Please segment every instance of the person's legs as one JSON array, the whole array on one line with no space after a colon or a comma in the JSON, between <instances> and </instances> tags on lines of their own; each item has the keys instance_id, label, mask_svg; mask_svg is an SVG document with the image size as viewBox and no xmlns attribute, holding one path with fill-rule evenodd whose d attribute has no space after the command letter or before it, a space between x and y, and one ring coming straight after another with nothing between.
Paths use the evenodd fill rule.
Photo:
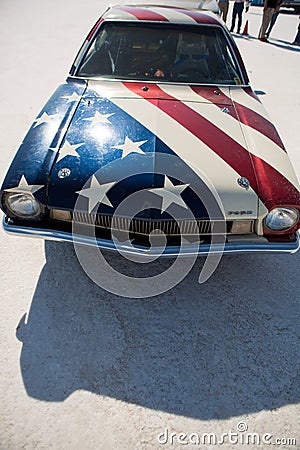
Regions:
<instances>
[{"instance_id":1,"label":"person's legs","mask_svg":"<svg viewBox=\"0 0 300 450\"><path fill-rule=\"evenodd\" d=\"M229 3L226 1L219 3L220 13L221 11L221 17L226 24L226 22L228 11Z\"/></svg>"},{"instance_id":2,"label":"person's legs","mask_svg":"<svg viewBox=\"0 0 300 450\"><path fill-rule=\"evenodd\" d=\"M220 11L220 16L224 21L224 6L225 2L220 2L222 3L218 3L218 4Z\"/></svg>"},{"instance_id":3,"label":"person's legs","mask_svg":"<svg viewBox=\"0 0 300 450\"><path fill-rule=\"evenodd\" d=\"M299 22L297 35L296 35L295 39L293 43L293 45L297 45L300 46L300 22Z\"/></svg>"},{"instance_id":4,"label":"person's legs","mask_svg":"<svg viewBox=\"0 0 300 450\"><path fill-rule=\"evenodd\" d=\"M226 24L227 17L229 6L229 2L223 2L223 19Z\"/></svg>"},{"instance_id":5,"label":"person's legs","mask_svg":"<svg viewBox=\"0 0 300 450\"><path fill-rule=\"evenodd\" d=\"M274 8L270 8L266 7L264 10L263 14L261 27L260 29L258 38L261 40L265 40L266 38L266 31L269 24L271 20L271 18L274 12Z\"/></svg>"},{"instance_id":6,"label":"person's legs","mask_svg":"<svg viewBox=\"0 0 300 450\"><path fill-rule=\"evenodd\" d=\"M239 2L237 11L238 17L238 28L237 32L240 33L242 21L242 15L244 7L244 3L240 3Z\"/></svg>"},{"instance_id":7,"label":"person's legs","mask_svg":"<svg viewBox=\"0 0 300 450\"><path fill-rule=\"evenodd\" d=\"M237 5L238 5L235 1L233 8L232 17L232 21L230 31L233 32L235 25L236 18L237 14Z\"/></svg>"},{"instance_id":8,"label":"person's legs","mask_svg":"<svg viewBox=\"0 0 300 450\"><path fill-rule=\"evenodd\" d=\"M277 11L273 13L269 26L266 32L266 37L269 37L270 33L271 33L272 29L274 26L279 14L279 11Z\"/></svg>"},{"instance_id":9,"label":"person's legs","mask_svg":"<svg viewBox=\"0 0 300 450\"><path fill-rule=\"evenodd\" d=\"M224 21L224 13L223 8L224 2L220 2L222 3L218 3L218 4L220 11L220 16Z\"/></svg>"}]
</instances>

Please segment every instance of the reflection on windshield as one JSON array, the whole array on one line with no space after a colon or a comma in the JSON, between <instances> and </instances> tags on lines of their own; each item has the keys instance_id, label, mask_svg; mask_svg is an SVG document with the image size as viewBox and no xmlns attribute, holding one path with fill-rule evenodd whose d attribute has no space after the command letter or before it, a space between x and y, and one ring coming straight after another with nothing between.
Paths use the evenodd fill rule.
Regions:
<instances>
[{"instance_id":1,"label":"reflection on windshield","mask_svg":"<svg viewBox=\"0 0 300 450\"><path fill-rule=\"evenodd\" d=\"M114 79L154 80L189 83L215 83L240 84L240 72L233 59L225 37L221 30L216 27L200 26L191 26L141 23L137 24L108 23L103 25L94 39L88 52L80 66L77 75L88 77L102 77Z\"/></svg>"}]
</instances>

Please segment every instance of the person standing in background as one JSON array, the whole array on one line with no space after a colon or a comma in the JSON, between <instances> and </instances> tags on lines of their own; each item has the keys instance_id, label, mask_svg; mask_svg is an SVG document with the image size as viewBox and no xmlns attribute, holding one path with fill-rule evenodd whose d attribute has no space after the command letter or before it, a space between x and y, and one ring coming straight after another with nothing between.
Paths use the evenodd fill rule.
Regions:
<instances>
[{"instance_id":1,"label":"person standing in background","mask_svg":"<svg viewBox=\"0 0 300 450\"><path fill-rule=\"evenodd\" d=\"M229 0L219 0L218 3L218 5L220 9L220 16L226 24L226 22L228 12L229 4Z\"/></svg>"},{"instance_id":2,"label":"person standing in background","mask_svg":"<svg viewBox=\"0 0 300 450\"><path fill-rule=\"evenodd\" d=\"M264 0L264 5L262 21L258 37L259 40L263 42L268 42L268 40L266 36L266 31L271 20L273 14L277 6L277 0Z\"/></svg>"},{"instance_id":3,"label":"person standing in background","mask_svg":"<svg viewBox=\"0 0 300 450\"><path fill-rule=\"evenodd\" d=\"M283 0L278 0L276 8L273 14L268 28L266 32L266 38L268 38L274 26L280 12L280 8L283 3Z\"/></svg>"},{"instance_id":4,"label":"person standing in background","mask_svg":"<svg viewBox=\"0 0 300 450\"><path fill-rule=\"evenodd\" d=\"M249 4L248 0L235 0L233 8L232 17L232 21L231 25L230 32L233 32L235 27L236 16L238 16L238 20L237 33L241 32L242 19L242 15L244 8L245 3L246 5L246 13L249 9Z\"/></svg>"}]
</instances>

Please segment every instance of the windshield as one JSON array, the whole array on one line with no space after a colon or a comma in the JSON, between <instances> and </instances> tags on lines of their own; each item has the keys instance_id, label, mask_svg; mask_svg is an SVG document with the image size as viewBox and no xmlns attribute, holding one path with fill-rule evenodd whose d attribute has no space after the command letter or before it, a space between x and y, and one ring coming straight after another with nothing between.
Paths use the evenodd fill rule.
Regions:
<instances>
[{"instance_id":1,"label":"windshield","mask_svg":"<svg viewBox=\"0 0 300 450\"><path fill-rule=\"evenodd\" d=\"M172 82L221 84L241 84L241 73L233 57L224 34L220 27L193 25L182 25L135 23L116 23L108 22L101 26L78 70L77 75L85 77L102 77L111 79L150 80Z\"/></svg>"}]
</instances>

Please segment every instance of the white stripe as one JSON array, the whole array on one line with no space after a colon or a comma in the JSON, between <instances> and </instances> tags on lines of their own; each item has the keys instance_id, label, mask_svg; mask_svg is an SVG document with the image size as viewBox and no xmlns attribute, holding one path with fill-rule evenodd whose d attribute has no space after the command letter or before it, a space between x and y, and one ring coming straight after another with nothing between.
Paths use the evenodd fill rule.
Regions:
<instances>
[{"instance_id":1,"label":"white stripe","mask_svg":"<svg viewBox=\"0 0 300 450\"><path fill-rule=\"evenodd\" d=\"M176 23L188 22L191 23L197 23L196 20L189 16L185 14L175 10L164 8L154 8L150 7L152 8L147 8L148 10L153 12L159 14L167 19L168 21Z\"/></svg>"},{"instance_id":2,"label":"white stripe","mask_svg":"<svg viewBox=\"0 0 300 450\"><path fill-rule=\"evenodd\" d=\"M250 109L263 117L271 122L271 120L265 109L261 103L250 95L246 93L243 89L239 87L235 88L236 87L231 87L230 89L230 93L232 100ZM223 92L223 88L219 89ZM224 93L225 95L229 95L225 92Z\"/></svg>"},{"instance_id":3,"label":"white stripe","mask_svg":"<svg viewBox=\"0 0 300 450\"><path fill-rule=\"evenodd\" d=\"M232 104L233 103L231 98L230 95L230 88L224 87L222 89L223 94L225 94L227 98L226 97L226 102L224 99L220 100L218 96L218 95L215 94L215 98L216 100L214 103L218 103L224 105ZM206 99L206 98L201 96L201 94L199 93L194 92L190 86L188 86L190 90L194 93L195 97L195 101L198 97L198 102L200 97L204 102ZM220 91L220 90L219 86L215 86L215 91ZM212 103L214 102L209 101L211 103Z\"/></svg>"},{"instance_id":4,"label":"white stripe","mask_svg":"<svg viewBox=\"0 0 300 450\"><path fill-rule=\"evenodd\" d=\"M111 80L100 80L90 79L88 83L89 83L89 87L93 90L101 97L110 99L111 98L119 98L117 97L125 98L123 97L130 98L136 98L137 95L132 92L124 86L122 82ZM140 82L141 90L145 84L141 83Z\"/></svg>"},{"instance_id":5,"label":"white stripe","mask_svg":"<svg viewBox=\"0 0 300 450\"><path fill-rule=\"evenodd\" d=\"M189 107L204 117L223 131L252 154L262 159L274 168L293 184L299 190L299 184L295 173L293 169L288 155L273 141L263 134L251 127L239 122L229 114L223 113L218 105L211 105L213 108L208 108L209 105L198 104L194 104L183 102Z\"/></svg>"},{"instance_id":6,"label":"white stripe","mask_svg":"<svg viewBox=\"0 0 300 450\"><path fill-rule=\"evenodd\" d=\"M138 19L132 14L126 11L119 9L117 7L108 11L108 13L103 17L106 19L128 20L132 20L136 21L140 19Z\"/></svg>"},{"instance_id":7,"label":"white stripe","mask_svg":"<svg viewBox=\"0 0 300 450\"><path fill-rule=\"evenodd\" d=\"M290 160L288 154L285 152L277 145L271 140L261 133L254 129L248 126L241 123L241 125L246 141L249 150L253 155L257 156L266 162L280 173L292 184L300 191L300 186Z\"/></svg>"},{"instance_id":8,"label":"white stripe","mask_svg":"<svg viewBox=\"0 0 300 450\"><path fill-rule=\"evenodd\" d=\"M212 104L213 102L207 99L194 91L190 86L186 85L182 85L160 84L159 86L165 93L174 97L180 101L185 101L207 103ZM225 94L227 89L228 104L232 104L232 100L229 96L229 88L222 88ZM216 86L216 90L220 90L218 86ZM219 103L223 105L225 103L221 101ZM216 102L218 99L217 94L216 96Z\"/></svg>"},{"instance_id":9,"label":"white stripe","mask_svg":"<svg viewBox=\"0 0 300 450\"><path fill-rule=\"evenodd\" d=\"M167 85L161 84L160 83L159 88L167 94L173 97L177 100L182 101L196 102L211 103L210 101L196 94L189 86L183 85L173 85L169 84Z\"/></svg>"},{"instance_id":10,"label":"white stripe","mask_svg":"<svg viewBox=\"0 0 300 450\"><path fill-rule=\"evenodd\" d=\"M161 110L147 101L136 95L136 101L125 99L127 98L111 98L110 100L119 107L137 120L148 129L157 136L168 146L202 178L201 166L203 171L220 196L222 202L226 213L231 210L250 210L254 213L246 217L256 217L258 200L257 194L250 188L247 192L238 186L237 179L240 175L219 156L190 132Z\"/></svg>"},{"instance_id":11,"label":"white stripe","mask_svg":"<svg viewBox=\"0 0 300 450\"><path fill-rule=\"evenodd\" d=\"M299 188L297 178L292 168L288 155L276 144L266 136L254 129L241 123L229 114L222 112L219 106L212 104L182 102L187 106L224 132L247 151L265 161L279 172L295 186Z\"/></svg>"}]
</instances>

